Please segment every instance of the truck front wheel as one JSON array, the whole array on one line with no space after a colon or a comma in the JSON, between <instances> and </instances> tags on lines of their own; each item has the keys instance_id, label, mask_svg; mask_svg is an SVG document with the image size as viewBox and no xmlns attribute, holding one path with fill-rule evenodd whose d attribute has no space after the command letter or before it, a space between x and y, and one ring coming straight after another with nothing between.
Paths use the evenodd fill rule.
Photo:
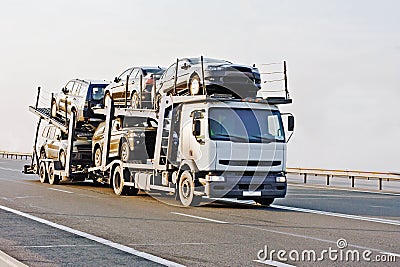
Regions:
<instances>
[{"instance_id":1,"label":"truck front wheel","mask_svg":"<svg viewBox=\"0 0 400 267\"><path fill-rule=\"evenodd\" d=\"M194 195L194 191L195 187L193 179L191 174L190 171L183 171L180 177L178 187L178 195L182 205L186 207L199 205L201 198L202 197L196 196Z\"/></svg>"}]
</instances>

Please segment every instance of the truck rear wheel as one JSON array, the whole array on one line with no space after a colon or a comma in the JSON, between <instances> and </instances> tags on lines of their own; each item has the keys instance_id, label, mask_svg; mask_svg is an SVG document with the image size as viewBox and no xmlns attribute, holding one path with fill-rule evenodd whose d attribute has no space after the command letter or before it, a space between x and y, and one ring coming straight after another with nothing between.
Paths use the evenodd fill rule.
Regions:
<instances>
[{"instance_id":1,"label":"truck rear wheel","mask_svg":"<svg viewBox=\"0 0 400 267\"><path fill-rule=\"evenodd\" d=\"M124 173L121 166L118 165L115 169L113 173L113 179L112 184L114 192L116 195L120 195L123 193L124 189Z\"/></svg>"},{"instance_id":2,"label":"truck rear wheel","mask_svg":"<svg viewBox=\"0 0 400 267\"><path fill-rule=\"evenodd\" d=\"M259 204L263 206L269 206L274 202L274 198L258 198L260 199L255 199L254 201Z\"/></svg>"},{"instance_id":3,"label":"truck rear wheel","mask_svg":"<svg viewBox=\"0 0 400 267\"><path fill-rule=\"evenodd\" d=\"M187 207L190 206L195 206L200 204L201 197L196 196L194 195L194 191L195 187L192 175L191 175L190 171L183 171L180 177L178 187L178 195L182 205Z\"/></svg>"},{"instance_id":4,"label":"truck rear wheel","mask_svg":"<svg viewBox=\"0 0 400 267\"><path fill-rule=\"evenodd\" d=\"M41 183L45 183L48 182L48 176L46 168L45 162L40 162L39 171L39 179Z\"/></svg>"},{"instance_id":5,"label":"truck rear wheel","mask_svg":"<svg viewBox=\"0 0 400 267\"><path fill-rule=\"evenodd\" d=\"M57 177L54 173L54 164L52 161L49 165L48 170L48 176L49 184L53 185L54 184L59 184L59 180L58 175Z\"/></svg>"}]
</instances>

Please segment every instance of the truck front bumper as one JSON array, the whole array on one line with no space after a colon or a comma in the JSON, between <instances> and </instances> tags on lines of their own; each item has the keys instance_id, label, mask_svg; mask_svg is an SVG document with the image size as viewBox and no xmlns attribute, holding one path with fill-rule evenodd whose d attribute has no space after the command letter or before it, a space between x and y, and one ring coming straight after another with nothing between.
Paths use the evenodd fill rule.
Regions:
<instances>
[{"instance_id":1,"label":"truck front bumper","mask_svg":"<svg viewBox=\"0 0 400 267\"><path fill-rule=\"evenodd\" d=\"M287 185L286 178L280 173L270 173L262 175L258 174L250 175L239 175L235 173L224 173L221 175L206 175L205 193L208 197L215 198L219 198L223 197L230 198L248 199L261 198L282 198L286 196Z\"/></svg>"}]
</instances>

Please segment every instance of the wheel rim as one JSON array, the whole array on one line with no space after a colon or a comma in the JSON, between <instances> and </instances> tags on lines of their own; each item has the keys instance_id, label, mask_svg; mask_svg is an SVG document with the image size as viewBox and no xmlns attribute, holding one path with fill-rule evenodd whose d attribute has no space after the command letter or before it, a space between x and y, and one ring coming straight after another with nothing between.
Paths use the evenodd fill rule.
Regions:
<instances>
[{"instance_id":1,"label":"wheel rim","mask_svg":"<svg viewBox=\"0 0 400 267\"><path fill-rule=\"evenodd\" d=\"M95 154L95 165L96 167L101 166L101 153L100 149L96 149Z\"/></svg>"},{"instance_id":2,"label":"wheel rim","mask_svg":"<svg viewBox=\"0 0 400 267\"><path fill-rule=\"evenodd\" d=\"M48 174L49 178L49 182L50 184L54 184L55 182L54 171L52 166L49 167L49 172Z\"/></svg>"},{"instance_id":3,"label":"wheel rim","mask_svg":"<svg viewBox=\"0 0 400 267\"><path fill-rule=\"evenodd\" d=\"M182 196L186 199L188 199L190 195L190 185L187 179L185 179L182 184L181 190L182 192Z\"/></svg>"},{"instance_id":4,"label":"wheel rim","mask_svg":"<svg viewBox=\"0 0 400 267\"><path fill-rule=\"evenodd\" d=\"M57 113L57 108L55 102L53 102L51 110L51 115L54 117L56 117Z\"/></svg>"},{"instance_id":5,"label":"wheel rim","mask_svg":"<svg viewBox=\"0 0 400 267\"><path fill-rule=\"evenodd\" d=\"M118 192L120 189L121 175L120 176L119 172L117 172L114 177L114 187Z\"/></svg>"},{"instance_id":6,"label":"wheel rim","mask_svg":"<svg viewBox=\"0 0 400 267\"><path fill-rule=\"evenodd\" d=\"M44 183L46 179L45 168L44 164L40 164L39 174L40 182L43 183Z\"/></svg>"},{"instance_id":7,"label":"wheel rim","mask_svg":"<svg viewBox=\"0 0 400 267\"><path fill-rule=\"evenodd\" d=\"M59 159L60 157L60 163L62 168L66 167L65 166L66 160L65 153L66 152L62 151L60 153Z\"/></svg>"},{"instance_id":8,"label":"wheel rim","mask_svg":"<svg viewBox=\"0 0 400 267\"><path fill-rule=\"evenodd\" d=\"M199 80L195 78L193 79L192 80L190 84L190 91L191 95L195 95L199 93L200 85Z\"/></svg>"}]
</instances>

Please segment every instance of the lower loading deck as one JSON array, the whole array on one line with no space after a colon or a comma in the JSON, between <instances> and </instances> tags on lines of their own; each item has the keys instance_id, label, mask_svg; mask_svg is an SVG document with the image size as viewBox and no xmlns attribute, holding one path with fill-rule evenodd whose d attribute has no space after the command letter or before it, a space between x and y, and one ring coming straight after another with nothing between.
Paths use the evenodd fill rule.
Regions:
<instances>
[{"instance_id":1,"label":"lower loading deck","mask_svg":"<svg viewBox=\"0 0 400 267\"><path fill-rule=\"evenodd\" d=\"M218 177L223 177L223 179L211 180L198 173L191 172L195 178L194 189L194 194L198 196L206 196L212 198L236 198L240 199L273 198L281 198L285 197L287 188L286 182L280 182L276 181L277 173L257 173L251 174L247 173L227 172L223 173ZM115 185L111 178L115 177L115 173L118 167L122 176L123 183L118 186L133 187L145 191L150 191L154 190L175 193L179 185L177 181L182 172L163 170L155 170L152 162L146 164L126 163L119 160L115 160L104 167L94 167L87 169L92 178L105 183L112 184L115 190Z\"/></svg>"}]
</instances>

